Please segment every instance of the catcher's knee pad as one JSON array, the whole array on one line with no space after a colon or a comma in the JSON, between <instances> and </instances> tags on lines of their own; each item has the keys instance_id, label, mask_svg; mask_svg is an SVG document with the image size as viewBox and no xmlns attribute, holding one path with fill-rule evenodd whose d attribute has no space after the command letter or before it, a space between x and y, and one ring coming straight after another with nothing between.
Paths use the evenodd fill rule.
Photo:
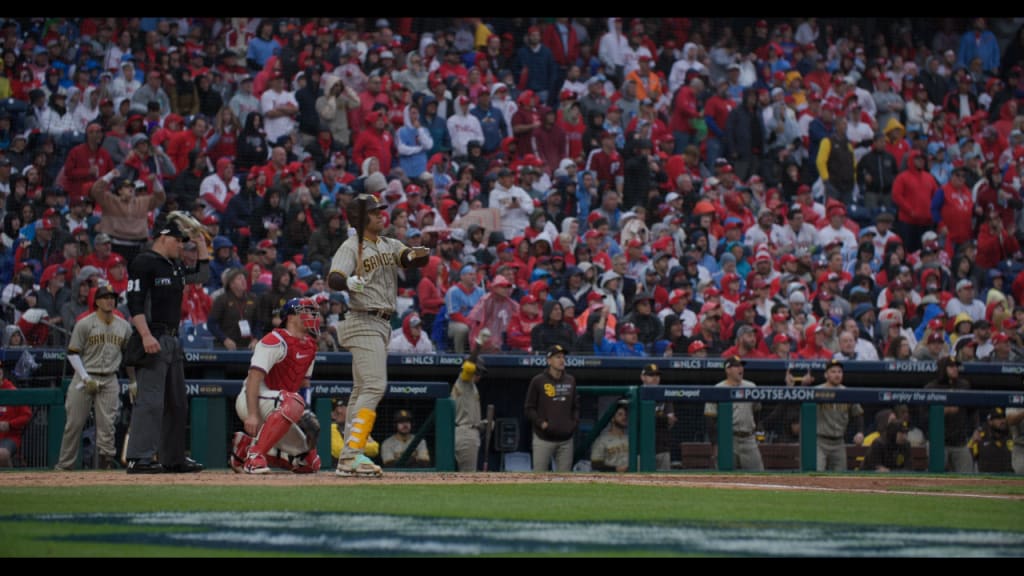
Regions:
<instances>
[{"instance_id":1,"label":"catcher's knee pad","mask_svg":"<svg viewBox=\"0 0 1024 576\"><path fill-rule=\"evenodd\" d=\"M361 451L363 450L374 424L376 416L376 412L367 408L362 408L356 413L355 417L351 419L351 428L347 444L350 449Z\"/></svg>"},{"instance_id":2,"label":"catcher's knee pad","mask_svg":"<svg viewBox=\"0 0 1024 576\"><path fill-rule=\"evenodd\" d=\"M285 392L281 394L281 401L279 409L284 417L293 424L298 424L302 417L306 407L304 399L299 394Z\"/></svg>"}]
</instances>

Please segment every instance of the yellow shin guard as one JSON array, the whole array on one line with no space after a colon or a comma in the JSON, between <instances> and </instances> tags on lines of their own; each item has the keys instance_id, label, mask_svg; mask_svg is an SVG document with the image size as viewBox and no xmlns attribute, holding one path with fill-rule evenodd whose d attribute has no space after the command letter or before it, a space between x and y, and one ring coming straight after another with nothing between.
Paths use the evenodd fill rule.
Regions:
<instances>
[{"instance_id":1,"label":"yellow shin guard","mask_svg":"<svg viewBox=\"0 0 1024 576\"><path fill-rule=\"evenodd\" d=\"M376 411L367 408L363 408L358 411L351 422L351 427L349 437L347 443L348 448L362 452L364 449L373 427L376 417Z\"/></svg>"}]
</instances>

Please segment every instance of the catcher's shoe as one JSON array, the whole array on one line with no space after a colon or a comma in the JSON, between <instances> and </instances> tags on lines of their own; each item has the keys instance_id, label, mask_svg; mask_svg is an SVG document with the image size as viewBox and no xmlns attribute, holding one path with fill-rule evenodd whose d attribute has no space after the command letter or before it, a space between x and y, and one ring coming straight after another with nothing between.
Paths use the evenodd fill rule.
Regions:
<instances>
[{"instance_id":1,"label":"catcher's shoe","mask_svg":"<svg viewBox=\"0 0 1024 576\"><path fill-rule=\"evenodd\" d=\"M321 466L321 461L319 456L314 452L309 454L304 458L299 459L295 461L291 470L294 474L312 474L318 472Z\"/></svg>"},{"instance_id":2,"label":"catcher's shoe","mask_svg":"<svg viewBox=\"0 0 1024 576\"><path fill-rule=\"evenodd\" d=\"M264 456L258 453L250 453L247 458L243 469L246 474L266 474L271 472L266 459Z\"/></svg>"},{"instance_id":3,"label":"catcher's shoe","mask_svg":"<svg viewBox=\"0 0 1024 576\"><path fill-rule=\"evenodd\" d=\"M229 458L229 467L236 473L243 473L243 469L247 455L249 446L252 441L252 437L242 431L235 431L232 442L232 452Z\"/></svg>"},{"instance_id":4,"label":"catcher's shoe","mask_svg":"<svg viewBox=\"0 0 1024 576\"><path fill-rule=\"evenodd\" d=\"M383 475L381 467L372 462L369 458L361 454L352 459L340 460L336 470L336 475L346 477L352 476L373 477L379 477Z\"/></svg>"}]
</instances>

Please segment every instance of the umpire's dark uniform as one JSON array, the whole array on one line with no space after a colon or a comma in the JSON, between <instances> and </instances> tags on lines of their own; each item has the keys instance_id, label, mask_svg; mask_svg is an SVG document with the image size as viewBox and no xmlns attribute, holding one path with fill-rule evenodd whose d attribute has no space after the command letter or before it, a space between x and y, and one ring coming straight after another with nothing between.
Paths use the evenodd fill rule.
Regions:
<instances>
[{"instance_id":1,"label":"umpire's dark uniform","mask_svg":"<svg viewBox=\"0 0 1024 576\"><path fill-rule=\"evenodd\" d=\"M185 472L199 471L203 468L185 456L187 411L187 399L184 381L184 355L178 336L184 287L186 283L205 283L209 275L209 261L199 261L194 269L186 269L179 260L167 258L152 249L145 249L134 258L130 266L127 299L131 316L144 315L151 333L159 342L161 349L158 354L148 355L137 368L138 393L131 420L126 457L129 462L128 473ZM161 233L188 240L175 224L168 224ZM159 465L152 459L158 453Z\"/></svg>"}]
</instances>

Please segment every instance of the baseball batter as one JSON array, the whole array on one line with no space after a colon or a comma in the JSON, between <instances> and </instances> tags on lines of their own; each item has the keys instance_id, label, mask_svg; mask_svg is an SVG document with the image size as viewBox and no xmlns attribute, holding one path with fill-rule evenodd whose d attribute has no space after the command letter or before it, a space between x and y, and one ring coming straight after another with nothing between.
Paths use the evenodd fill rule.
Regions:
<instances>
[{"instance_id":1,"label":"baseball batter","mask_svg":"<svg viewBox=\"0 0 1024 576\"><path fill-rule=\"evenodd\" d=\"M122 354L131 333L131 326L128 321L114 313L118 296L108 283L95 289L93 302L96 310L75 322L67 352L69 362L75 371L64 402L67 418L56 470L73 470L78 458L82 432L91 409L95 407L96 423L96 444L99 456L98 469L116 469L115 429L114 424L119 402L119 387L117 379L117 368L121 362Z\"/></svg>"},{"instance_id":2,"label":"baseball batter","mask_svg":"<svg viewBox=\"0 0 1024 576\"><path fill-rule=\"evenodd\" d=\"M353 388L349 401L350 417L346 423L345 444L338 462L337 476L381 476L381 468L364 455L365 446L376 419L376 409L387 388L386 350L391 334L390 320L396 305L398 268L423 267L429 260L429 249L422 247L409 248L398 240L381 236L385 225L380 210L386 206L370 194L360 194L350 205L351 221L357 233L345 241L334 255L327 283L332 290L348 290L351 310L339 327L339 341L352 355Z\"/></svg>"},{"instance_id":3,"label":"baseball batter","mask_svg":"<svg viewBox=\"0 0 1024 576\"><path fill-rule=\"evenodd\" d=\"M734 402L732 413L732 425L734 468L738 470L764 471L764 466L754 433L757 429L756 413L761 409L760 403L748 402ZM725 361L726 378L715 385L717 387L753 388L757 385L751 381L743 379L745 362L739 356L733 355ZM717 403L705 403L704 416L710 419L709 426L712 442L717 442ZM712 461L717 461L714 456Z\"/></svg>"},{"instance_id":4,"label":"baseball batter","mask_svg":"<svg viewBox=\"0 0 1024 576\"><path fill-rule=\"evenodd\" d=\"M864 411L860 404L818 403L817 408L817 470L847 471L847 457L845 437L850 418L855 418L855 426L858 430L853 442L858 445L863 444L863 417ZM841 361L832 358L826 365L825 382L815 388L844 388L842 382L844 373Z\"/></svg>"},{"instance_id":5,"label":"baseball batter","mask_svg":"<svg viewBox=\"0 0 1024 576\"><path fill-rule=\"evenodd\" d=\"M255 474L269 473L272 466L298 473L315 473L321 467L316 445L319 433L319 424L314 414L306 408L306 403L299 390L309 385L317 350L316 338L320 329L319 307L312 298L291 298L280 311L282 325L264 336L256 345L243 389L236 400L236 412L244 424L244 432L235 432L230 466L234 471Z\"/></svg>"}]
</instances>

